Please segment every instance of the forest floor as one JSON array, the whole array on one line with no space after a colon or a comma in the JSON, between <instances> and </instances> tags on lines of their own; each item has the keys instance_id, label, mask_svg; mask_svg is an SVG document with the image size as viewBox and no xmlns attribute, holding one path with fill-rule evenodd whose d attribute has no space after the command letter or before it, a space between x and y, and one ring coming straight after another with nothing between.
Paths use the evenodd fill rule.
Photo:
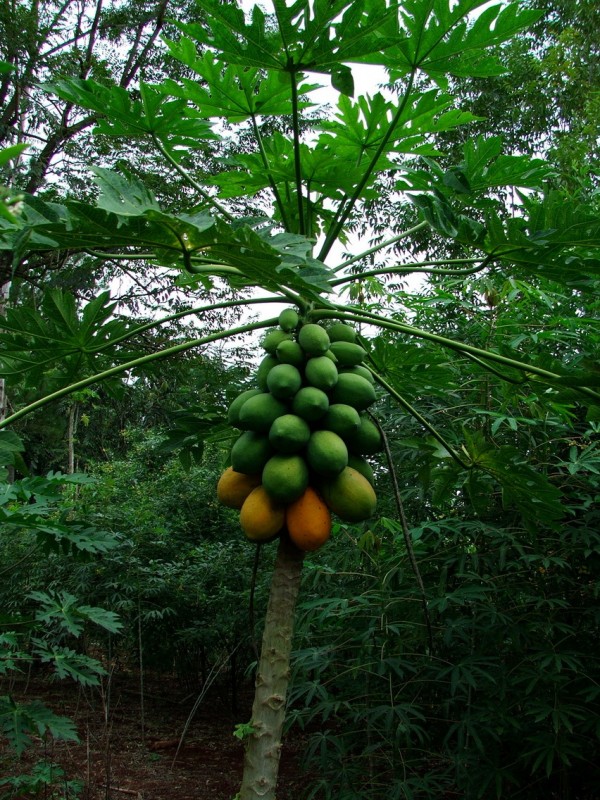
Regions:
<instances>
[{"instance_id":1,"label":"forest floor","mask_svg":"<svg viewBox=\"0 0 600 800\"><path fill-rule=\"evenodd\" d=\"M10 692L16 701L29 702L40 700L58 714L70 717L75 722L80 739L79 743L34 738L34 745L17 761L7 753L0 740L0 778L26 772L37 762L58 764L65 773L64 780L78 780L84 785L78 796L81 800L226 800L232 800L239 790L243 763L243 743L232 735L236 725L248 721L251 715L252 689L247 686L238 702L238 711L233 713L227 690L216 688L203 699L191 720L181 747L179 742L199 692L184 696L174 680L146 678L144 692L143 727L138 677L134 673L116 678L110 686L110 694L97 688L84 690L58 683L54 684L37 679L13 687ZM299 764L303 743L296 738L283 744L277 800L297 800L305 783ZM57 794L41 791L39 797L61 799L67 795L56 786ZM2 686L0 694L6 693L6 686ZM15 795L13 800L21 800L21 795Z\"/></svg>"}]
</instances>

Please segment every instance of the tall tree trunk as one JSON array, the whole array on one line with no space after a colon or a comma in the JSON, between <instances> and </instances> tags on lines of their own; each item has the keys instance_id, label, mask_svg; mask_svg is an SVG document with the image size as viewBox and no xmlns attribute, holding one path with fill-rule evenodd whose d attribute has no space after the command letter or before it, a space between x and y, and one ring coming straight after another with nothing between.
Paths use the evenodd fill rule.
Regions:
<instances>
[{"instance_id":1,"label":"tall tree trunk","mask_svg":"<svg viewBox=\"0 0 600 800\"><path fill-rule=\"evenodd\" d=\"M290 659L296 603L300 586L304 553L291 542L286 534L282 534L273 573L263 636L261 655L257 673L252 718L254 731L247 740L242 784L239 796L240 800L274 800L279 768L282 732L284 722L286 698L290 674Z\"/></svg>"}]
</instances>

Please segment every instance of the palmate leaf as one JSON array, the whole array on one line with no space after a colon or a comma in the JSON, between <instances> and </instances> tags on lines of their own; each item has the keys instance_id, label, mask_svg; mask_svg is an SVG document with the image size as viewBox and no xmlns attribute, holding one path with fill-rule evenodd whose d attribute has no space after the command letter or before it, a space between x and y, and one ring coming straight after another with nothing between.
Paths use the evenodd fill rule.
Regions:
<instances>
[{"instance_id":1,"label":"palmate leaf","mask_svg":"<svg viewBox=\"0 0 600 800\"><path fill-rule=\"evenodd\" d=\"M447 74L463 77L488 77L501 74L505 71L498 59L489 53L489 48L507 41L516 33L530 25L542 15L540 11L525 9L516 1L505 6L499 3L486 9L474 18L468 16L487 4L487 0L460 0L451 4L446 0L404 0L400 10L406 35L393 50L385 53L382 63L390 68L392 78L396 79L416 69L420 69L435 79L444 79Z\"/></svg>"},{"instance_id":2,"label":"palmate leaf","mask_svg":"<svg viewBox=\"0 0 600 800\"><path fill-rule=\"evenodd\" d=\"M72 380L89 371L98 371L106 361L105 350L111 350L111 341L122 338L131 324L112 318L115 306L110 300L109 292L104 292L85 305L79 313L74 296L68 292L52 288L44 294L40 307L18 306L7 309L6 316L0 319L0 374L15 382L25 377L29 384L47 383L54 384Z\"/></svg>"},{"instance_id":3,"label":"palmate leaf","mask_svg":"<svg viewBox=\"0 0 600 800\"><path fill-rule=\"evenodd\" d=\"M495 447L484 439L481 433L471 434L465 432L467 450L477 471L483 471L501 486L503 505L507 508L516 508L522 516L524 524L530 527L541 524L555 528L566 513L561 502L562 493L544 475L527 464L522 453L512 446Z\"/></svg>"},{"instance_id":4,"label":"palmate leaf","mask_svg":"<svg viewBox=\"0 0 600 800\"><path fill-rule=\"evenodd\" d=\"M34 639L34 643L38 645L37 653L43 663L47 663L52 666L59 681L69 678L84 686L98 686L100 677L107 674L105 669L97 660L66 647L50 647Z\"/></svg>"},{"instance_id":5,"label":"palmate leaf","mask_svg":"<svg viewBox=\"0 0 600 800\"><path fill-rule=\"evenodd\" d=\"M268 24L263 12L257 5L252 9L248 23L242 10L233 5L220 3L213 0L201 0L199 4L206 17L207 25L179 23L178 27L192 39L203 45L214 48L225 63L262 69L295 72L319 72L332 74L334 88L351 94L353 87L349 69L343 62L377 60L382 51L394 45L398 39L397 9L393 6L387 6L383 0L317 0L313 3L303 0L299 0L289 5L281 0L274 2L277 27Z\"/></svg>"},{"instance_id":6,"label":"palmate leaf","mask_svg":"<svg viewBox=\"0 0 600 800\"><path fill-rule=\"evenodd\" d=\"M48 733L57 739L78 742L79 738L73 721L65 717L58 716L39 701L35 701L28 704L18 704L9 696L2 696L0 700L0 730L17 754L21 755L32 742L31 734L36 731L41 737Z\"/></svg>"},{"instance_id":7,"label":"palmate leaf","mask_svg":"<svg viewBox=\"0 0 600 800\"><path fill-rule=\"evenodd\" d=\"M35 614L36 620L43 623L50 624L55 623L66 632L74 636L79 636L83 631L85 624L91 622L113 633L118 633L122 627L117 615L104 609L85 605L78 605L76 597L67 591L46 593L48 592L35 591L30 593L29 597L38 603L40 607Z\"/></svg>"},{"instance_id":8,"label":"palmate leaf","mask_svg":"<svg viewBox=\"0 0 600 800\"><path fill-rule=\"evenodd\" d=\"M196 53L195 43L185 37L178 42L167 41L171 54L187 65L202 78L202 82L185 78L178 82L168 78L160 87L166 94L184 99L194 104L202 117L223 117L232 122L241 122L251 116L278 116L290 114L290 78L281 72L266 72L257 68L249 68L234 64L224 65L209 51L199 57ZM317 88L318 84L301 83L298 87L298 95L305 95ZM299 109L310 108L311 102L301 100L298 104Z\"/></svg>"},{"instance_id":9,"label":"palmate leaf","mask_svg":"<svg viewBox=\"0 0 600 800\"><path fill-rule=\"evenodd\" d=\"M189 108L185 99L169 100L160 89L141 82L139 90L140 100L133 99L128 91L117 85L106 86L89 79L65 78L42 85L44 89L57 95L62 99L91 111L99 118L94 132L105 135L129 138L138 138L144 136L154 136L169 143L193 148L204 147L204 141L221 138L211 130L210 124L196 112Z\"/></svg>"}]
</instances>

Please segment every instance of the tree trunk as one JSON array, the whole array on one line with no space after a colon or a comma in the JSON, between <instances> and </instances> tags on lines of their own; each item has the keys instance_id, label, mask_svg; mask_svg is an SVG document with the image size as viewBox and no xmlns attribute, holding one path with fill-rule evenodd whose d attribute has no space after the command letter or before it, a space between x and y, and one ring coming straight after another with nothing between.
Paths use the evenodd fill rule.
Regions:
<instances>
[{"instance_id":1,"label":"tree trunk","mask_svg":"<svg viewBox=\"0 0 600 800\"><path fill-rule=\"evenodd\" d=\"M254 731L247 740L242 783L239 800L274 800L279 768L282 732L284 722L286 698L290 674L290 658L296 602L299 590L304 553L294 546L286 534L282 534L273 573L270 594L263 635L262 648L256 680L252 719Z\"/></svg>"}]
</instances>

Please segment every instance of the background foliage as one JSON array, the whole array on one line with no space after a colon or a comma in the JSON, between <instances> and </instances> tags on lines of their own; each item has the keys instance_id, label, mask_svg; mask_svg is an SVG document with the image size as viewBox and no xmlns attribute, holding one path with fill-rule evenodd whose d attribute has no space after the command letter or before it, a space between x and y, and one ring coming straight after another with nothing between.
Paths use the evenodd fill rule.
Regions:
<instances>
[{"instance_id":1,"label":"background foliage","mask_svg":"<svg viewBox=\"0 0 600 800\"><path fill-rule=\"evenodd\" d=\"M74 738L74 725L36 703L14 703L11 678L31 666L94 687L114 657L139 670L177 675L184 691L206 684L215 669L228 676L232 705L254 654L255 622L248 617L254 554L239 533L235 514L215 505L214 488L233 434L224 422L228 403L248 384L256 363L256 330L269 324L258 301L297 302L331 316L354 315L383 390L376 408L390 454L373 460L380 500L377 517L363 526L338 525L331 543L307 560L298 625L288 735L299 725L309 734L307 797L349 800L459 796L467 798L593 798L599 791L598 603L600 543L598 220L598 10L594 2L527 1L460 22L479 2L403 2L402 32L389 9L375 2L277 8L279 20L208 1L192 6L165 2L28 4L14 0L0 10L2 193L2 272L7 290L0 331L1 367L13 428L2 432L0 660L5 695L0 706L1 731L19 752L33 733ZM389 92L352 99L354 74L372 60L385 67ZM257 621L262 617L272 554L263 547L254 602ZM327 80L339 93L335 112L311 104L313 86ZM34 411L33 405L53 392L55 401ZM225 328L237 334L225 344L218 340ZM29 792L47 778L31 776Z\"/></svg>"}]
</instances>

